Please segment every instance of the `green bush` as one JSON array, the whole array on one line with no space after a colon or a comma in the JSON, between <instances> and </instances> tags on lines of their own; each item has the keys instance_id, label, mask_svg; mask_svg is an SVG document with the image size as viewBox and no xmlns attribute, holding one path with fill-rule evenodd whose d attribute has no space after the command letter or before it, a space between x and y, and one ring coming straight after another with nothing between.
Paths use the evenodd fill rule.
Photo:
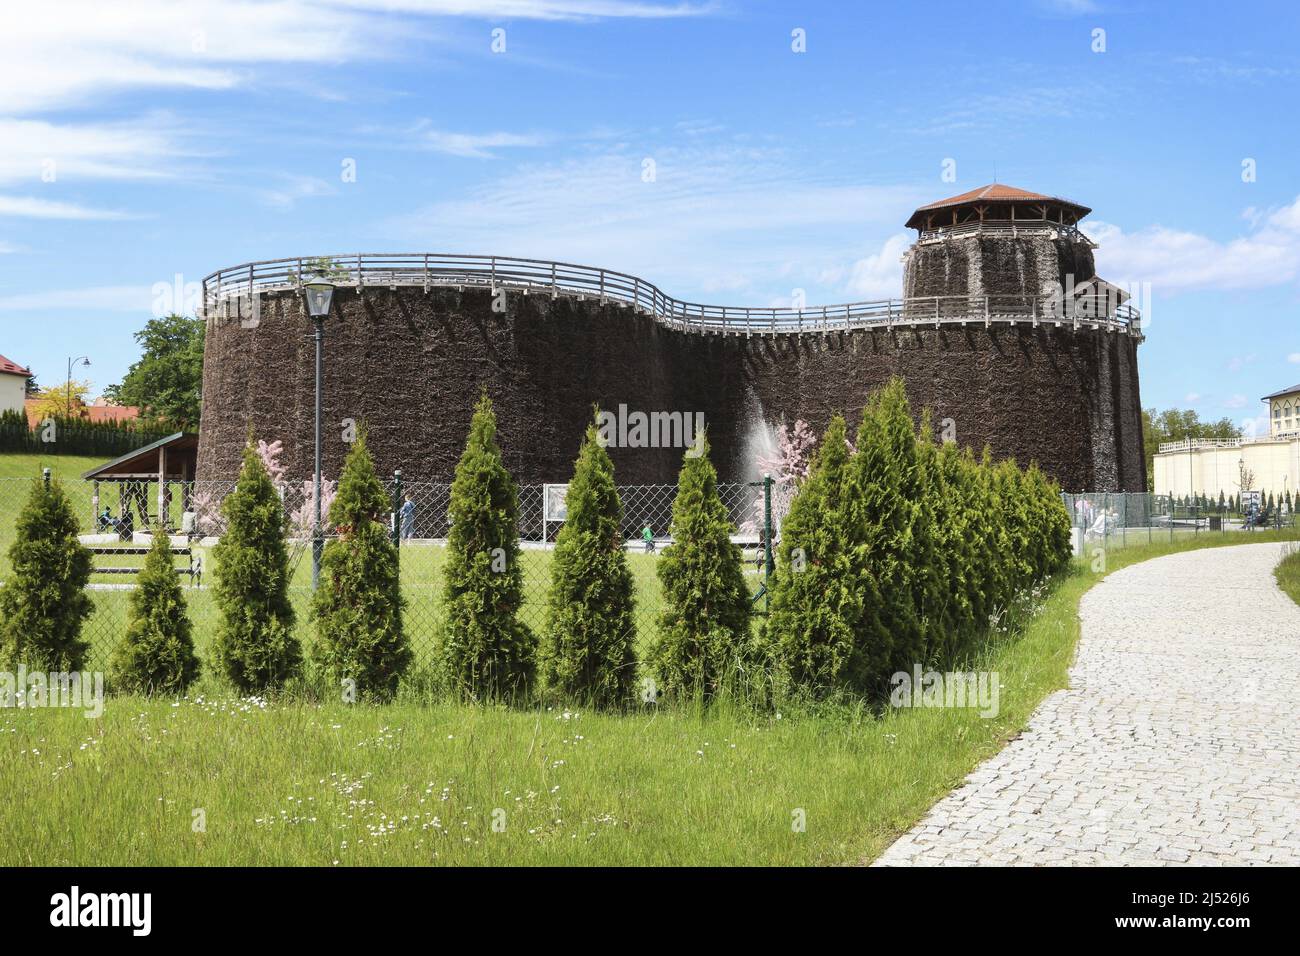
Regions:
<instances>
[{"instance_id":1,"label":"green bush","mask_svg":"<svg viewBox=\"0 0 1300 956\"><path fill-rule=\"evenodd\" d=\"M110 668L116 689L130 693L180 695L199 677L200 665L194 649L191 626L169 538L160 526L154 532L152 545L130 597L128 626L124 639L115 647L111 657Z\"/></svg>"},{"instance_id":2,"label":"green bush","mask_svg":"<svg viewBox=\"0 0 1300 956\"><path fill-rule=\"evenodd\" d=\"M295 616L289 597L289 570L285 540L286 518L282 502L262 462L250 444L245 447L240 475L235 489L221 505L227 529L214 549L215 599L220 615L214 645L218 667L242 693L255 693L278 688L299 672L302 658L301 647L293 632Z\"/></svg>"},{"instance_id":3,"label":"green bush","mask_svg":"<svg viewBox=\"0 0 1300 956\"><path fill-rule=\"evenodd\" d=\"M545 685L563 697L601 707L620 705L631 701L636 676L634 590L621 531L623 509L615 486L612 461L597 437L595 426L589 426L566 495L567 516L557 538L551 565L552 574L546 627L540 650L540 670Z\"/></svg>"},{"instance_id":4,"label":"green bush","mask_svg":"<svg viewBox=\"0 0 1300 956\"><path fill-rule=\"evenodd\" d=\"M855 567L854 556L858 544L850 524L847 505L849 455L844 417L834 416L812 460L809 471L782 524L777 566L772 582L771 608L764 637L775 660L782 685L822 698L842 686L844 671L854 654L856 633L865 607L878 605L879 597L869 568L865 574Z\"/></svg>"},{"instance_id":5,"label":"green bush","mask_svg":"<svg viewBox=\"0 0 1300 956\"><path fill-rule=\"evenodd\" d=\"M312 649L312 660L325 680L334 686L351 679L360 694L380 700L391 699L413 655L403 630L402 613L405 604L400 587L398 550L391 540L386 522L391 505L373 464L362 430L349 451L328 517L337 534L324 548L321 564L321 585L313 597L312 612L317 637Z\"/></svg>"},{"instance_id":6,"label":"green bush","mask_svg":"<svg viewBox=\"0 0 1300 956\"><path fill-rule=\"evenodd\" d=\"M673 695L703 699L716 695L726 677L752 659L749 630L752 603L743 575L740 549L729 539L735 530L728 511L718 495L716 472L708 458L707 440L699 452L687 451L672 510L671 533L673 542L665 551L657 567L665 606L658 623L658 634L650 660L664 690Z\"/></svg>"},{"instance_id":7,"label":"green bush","mask_svg":"<svg viewBox=\"0 0 1300 956\"><path fill-rule=\"evenodd\" d=\"M853 559L859 581L875 580L880 601L866 608L859 625L849 677L850 686L868 692L883 688L891 672L910 669L924 657L925 635L918 607L925 585L914 555L921 490L916 434L902 381L896 378L870 396L858 430L856 450L850 464L849 512L858 544Z\"/></svg>"},{"instance_id":8,"label":"green bush","mask_svg":"<svg viewBox=\"0 0 1300 956\"><path fill-rule=\"evenodd\" d=\"M842 420L833 420L809 474L799 488L783 526L766 645L789 687L822 697L842 690L879 701L893 672L961 664L987 640L993 622L1023 593L1064 566L1070 558L1070 521L1056 485L1034 465L1023 471L1010 460L995 463L987 447L980 461L954 443L935 446L929 413L915 427L902 384L897 378L872 395L863 413L855 451L848 457Z\"/></svg>"},{"instance_id":9,"label":"green bush","mask_svg":"<svg viewBox=\"0 0 1300 956\"><path fill-rule=\"evenodd\" d=\"M60 482L37 479L19 516L14 541L9 550L10 576L0 589L0 659L14 671L20 663L29 669L68 672L81 670L90 644L81 638L82 625L94 608L85 590L91 575L91 555L78 541L79 524Z\"/></svg>"},{"instance_id":10,"label":"green bush","mask_svg":"<svg viewBox=\"0 0 1300 956\"><path fill-rule=\"evenodd\" d=\"M444 616L438 639L438 666L445 683L459 696L477 699L519 697L531 690L536 668L536 637L518 617L523 595L522 571L519 560L517 487L503 464L495 438L496 420L489 398L483 394L472 419L467 445L458 464L451 490L450 525L443 588Z\"/></svg>"}]
</instances>

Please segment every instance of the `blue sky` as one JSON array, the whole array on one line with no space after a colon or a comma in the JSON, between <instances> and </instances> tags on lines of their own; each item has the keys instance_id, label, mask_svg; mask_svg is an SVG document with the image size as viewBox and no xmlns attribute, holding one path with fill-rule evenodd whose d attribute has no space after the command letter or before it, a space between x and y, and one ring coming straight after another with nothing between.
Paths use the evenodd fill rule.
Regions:
<instances>
[{"instance_id":1,"label":"blue sky","mask_svg":"<svg viewBox=\"0 0 1300 956\"><path fill-rule=\"evenodd\" d=\"M8 0L0 50L0 353L32 367L46 386L62 380L68 355L90 354L96 390L119 379L136 355L131 335L155 310L158 283L194 284L212 270L250 260L359 250L494 253L569 260L634 272L680 298L737 305L787 303L799 288L811 304L898 296L906 217L915 206L995 180L1084 202L1102 276L1148 288L1149 333L1140 353L1143 403L1244 420L1261 414L1260 395L1300 381L1300 140L1294 105L1300 97L1299 13L1288 3L1067 2L882 4L627 0L46 0ZM793 30L805 31L806 52L793 51ZM947 160L955 161L956 182L941 179ZM654 160L654 182L642 181L646 159ZM355 183L342 179L345 162L355 162Z\"/></svg>"}]
</instances>

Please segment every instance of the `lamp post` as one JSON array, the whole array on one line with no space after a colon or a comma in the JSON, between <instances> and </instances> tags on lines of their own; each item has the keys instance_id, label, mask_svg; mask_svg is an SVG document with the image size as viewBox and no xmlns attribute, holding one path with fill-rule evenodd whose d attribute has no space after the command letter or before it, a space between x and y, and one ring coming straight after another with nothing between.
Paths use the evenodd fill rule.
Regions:
<instances>
[{"instance_id":1,"label":"lamp post","mask_svg":"<svg viewBox=\"0 0 1300 956\"><path fill-rule=\"evenodd\" d=\"M322 360L324 329L324 321L330 312L334 286L328 282L318 281L304 285L304 289L308 312L313 324L315 352L314 429L314 503L312 557L312 587L314 592L319 585L321 561L323 548L322 529L322 458L321 435L322 385Z\"/></svg>"},{"instance_id":2,"label":"lamp post","mask_svg":"<svg viewBox=\"0 0 1300 956\"><path fill-rule=\"evenodd\" d=\"M72 381L71 377L73 367L79 364L89 368L91 364L88 356L84 356L74 359L69 357L67 363L66 394L67 416L70 420L72 416Z\"/></svg>"}]
</instances>

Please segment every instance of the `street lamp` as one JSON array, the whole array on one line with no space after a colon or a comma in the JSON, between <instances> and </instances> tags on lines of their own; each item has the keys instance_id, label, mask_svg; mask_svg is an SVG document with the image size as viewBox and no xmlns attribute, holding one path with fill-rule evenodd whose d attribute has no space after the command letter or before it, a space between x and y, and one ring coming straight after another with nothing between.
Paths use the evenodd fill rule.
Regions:
<instances>
[{"instance_id":1,"label":"street lamp","mask_svg":"<svg viewBox=\"0 0 1300 956\"><path fill-rule=\"evenodd\" d=\"M334 285L318 280L304 285L307 308L313 324L315 348L314 452L314 506L312 556L312 590L318 588L323 547L321 506L322 486L321 414L322 408L322 356L325 318L330 314Z\"/></svg>"},{"instance_id":2,"label":"street lamp","mask_svg":"<svg viewBox=\"0 0 1300 956\"><path fill-rule=\"evenodd\" d=\"M74 366L79 364L89 368L91 364L88 356L84 356L74 359L69 357L67 363L66 394L67 392L67 416L70 420L72 416L72 370Z\"/></svg>"}]
</instances>

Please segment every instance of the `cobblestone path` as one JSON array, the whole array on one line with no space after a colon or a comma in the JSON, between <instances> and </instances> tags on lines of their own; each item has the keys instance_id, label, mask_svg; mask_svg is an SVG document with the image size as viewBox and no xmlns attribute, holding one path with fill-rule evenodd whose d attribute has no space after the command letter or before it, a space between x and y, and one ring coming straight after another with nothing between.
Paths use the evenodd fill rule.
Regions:
<instances>
[{"instance_id":1,"label":"cobblestone path","mask_svg":"<svg viewBox=\"0 0 1300 956\"><path fill-rule=\"evenodd\" d=\"M1300 608L1277 588L1271 571L1282 555L1282 545L1264 544L1204 549L1155 559L1112 573L1083 597L1081 638L1068 689L1051 694L1034 714L1025 732L980 767L877 860L875 865L1300 865Z\"/></svg>"}]
</instances>

